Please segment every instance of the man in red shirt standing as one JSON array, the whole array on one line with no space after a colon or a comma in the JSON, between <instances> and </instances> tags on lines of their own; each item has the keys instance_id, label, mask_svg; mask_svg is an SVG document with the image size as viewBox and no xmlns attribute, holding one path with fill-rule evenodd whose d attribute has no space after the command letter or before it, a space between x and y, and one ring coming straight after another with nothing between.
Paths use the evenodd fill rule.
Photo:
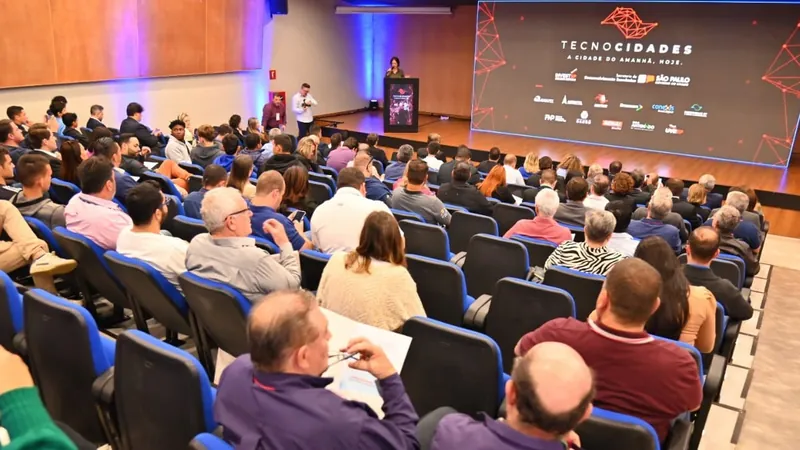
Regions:
<instances>
[{"instance_id":1,"label":"man in red shirt standing","mask_svg":"<svg viewBox=\"0 0 800 450\"><path fill-rule=\"evenodd\" d=\"M630 258L617 263L609 273L596 303L597 321L581 322L573 318L554 319L536 330L523 336L515 350L516 355L525 355L529 349L542 342L554 341L564 343L575 349L595 373L596 391L595 406L640 418L653 426L662 442L667 438L671 421L682 413L699 409L702 399L702 386L697 365L686 350L671 342L656 339L644 331L645 323L658 308L661 277L657 271L640 259Z\"/></svg>"},{"instance_id":2,"label":"man in red shirt standing","mask_svg":"<svg viewBox=\"0 0 800 450\"><path fill-rule=\"evenodd\" d=\"M283 97L279 94L275 94L273 97L272 102L265 104L262 111L262 125L265 131L275 128L279 128L281 131L285 131L286 119L286 106L283 101Z\"/></svg>"}]
</instances>

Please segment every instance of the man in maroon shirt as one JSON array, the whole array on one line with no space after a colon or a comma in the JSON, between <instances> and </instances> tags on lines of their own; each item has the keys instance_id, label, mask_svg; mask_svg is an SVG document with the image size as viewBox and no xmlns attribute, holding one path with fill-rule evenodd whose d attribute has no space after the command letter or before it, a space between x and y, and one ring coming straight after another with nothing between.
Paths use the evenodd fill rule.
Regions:
<instances>
[{"instance_id":1,"label":"man in maroon shirt","mask_svg":"<svg viewBox=\"0 0 800 450\"><path fill-rule=\"evenodd\" d=\"M262 111L262 125L265 131L270 129L277 128L281 129L281 131L285 131L286 119L286 106L281 95L277 94L273 96L272 102L265 104Z\"/></svg>"},{"instance_id":2,"label":"man in maroon shirt","mask_svg":"<svg viewBox=\"0 0 800 450\"><path fill-rule=\"evenodd\" d=\"M509 238L515 234L548 241L558 245L573 238L569 229L559 224L555 221L554 216L559 207L559 198L557 192L551 189L543 189L535 196L536 214L534 219L521 219L504 234L503 238Z\"/></svg>"},{"instance_id":3,"label":"man in maroon shirt","mask_svg":"<svg viewBox=\"0 0 800 450\"><path fill-rule=\"evenodd\" d=\"M552 320L536 330L523 336L515 348L516 355L523 355L537 343L549 341L563 342L575 349L595 373L596 393L594 406L644 419L653 426L662 442L668 434L671 421L680 414L698 409L702 400L702 386L697 365L687 351L670 342L656 339L644 331L645 323L660 304L658 296L661 286L661 277L657 271L640 259L630 258L617 263L609 273L596 303L597 321L580 322L572 318Z\"/></svg>"}]
</instances>

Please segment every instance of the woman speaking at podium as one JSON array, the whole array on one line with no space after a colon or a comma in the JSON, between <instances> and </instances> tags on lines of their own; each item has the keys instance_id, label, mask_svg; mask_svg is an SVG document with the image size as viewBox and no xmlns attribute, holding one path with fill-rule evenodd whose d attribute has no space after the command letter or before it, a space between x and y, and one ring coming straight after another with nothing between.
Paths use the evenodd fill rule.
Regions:
<instances>
[{"instance_id":1,"label":"woman speaking at podium","mask_svg":"<svg viewBox=\"0 0 800 450\"><path fill-rule=\"evenodd\" d=\"M400 62L398 57L393 56L390 61L390 68L386 71L385 78L405 78L405 75L402 69L400 69Z\"/></svg>"}]
</instances>

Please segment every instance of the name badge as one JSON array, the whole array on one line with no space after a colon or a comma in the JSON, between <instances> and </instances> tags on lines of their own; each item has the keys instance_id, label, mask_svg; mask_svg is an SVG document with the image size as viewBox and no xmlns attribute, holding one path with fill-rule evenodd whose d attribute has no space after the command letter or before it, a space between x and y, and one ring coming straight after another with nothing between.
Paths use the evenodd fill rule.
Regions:
<instances>
[{"instance_id":1,"label":"name badge","mask_svg":"<svg viewBox=\"0 0 800 450\"><path fill-rule=\"evenodd\" d=\"M280 121L280 113L276 113L276 120L279 121Z\"/></svg>"}]
</instances>

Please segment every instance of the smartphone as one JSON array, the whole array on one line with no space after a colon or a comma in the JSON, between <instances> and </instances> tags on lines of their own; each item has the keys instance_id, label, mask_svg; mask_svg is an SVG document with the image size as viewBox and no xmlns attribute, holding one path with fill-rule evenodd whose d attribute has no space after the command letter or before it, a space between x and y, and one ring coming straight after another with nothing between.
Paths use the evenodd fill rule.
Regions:
<instances>
[{"instance_id":1,"label":"smartphone","mask_svg":"<svg viewBox=\"0 0 800 450\"><path fill-rule=\"evenodd\" d=\"M304 219L306 215L306 212L302 210L297 210L294 212L294 216L292 220L295 222L303 222Z\"/></svg>"}]
</instances>

